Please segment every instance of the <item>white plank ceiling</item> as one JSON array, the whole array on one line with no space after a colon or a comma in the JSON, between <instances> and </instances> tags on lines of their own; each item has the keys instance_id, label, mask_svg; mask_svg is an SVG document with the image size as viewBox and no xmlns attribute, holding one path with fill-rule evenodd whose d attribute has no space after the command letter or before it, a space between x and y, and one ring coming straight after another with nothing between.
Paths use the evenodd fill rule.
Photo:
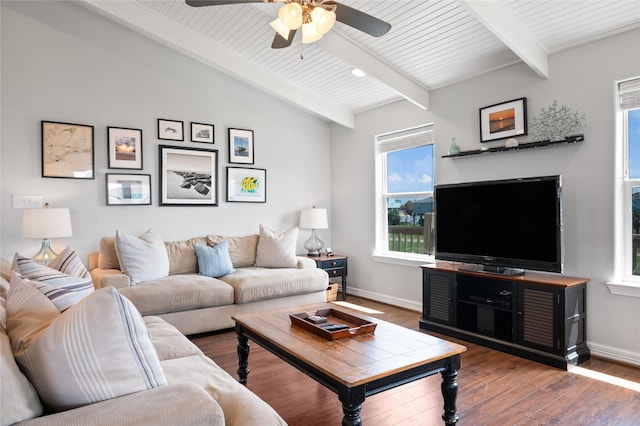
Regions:
<instances>
[{"instance_id":1,"label":"white plank ceiling","mask_svg":"<svg viewBox=\"0 0 640 426\"><path fill-rule=\"evenodd\" d=\"M118 1L82 0L81 4L245 82L329 120L352 128L357 112L405 98L422 108L428 108L428 91L523 61L538 78L548 78L547 57L557 52L605 37L640 27L640 0L431 0L427 1L387 0L341 0L346 4L390 23L393 27L386 35L376 38L338 22L324 38L314 44L302 45L298 34L289 48L274 50L270 46L275 34L268 23L276 17L281 3L238 4L193 8L181 1L141 0ZM358 79L350 73L353 67L363 68L367 76Z\"/></svg>"}]
</instances>

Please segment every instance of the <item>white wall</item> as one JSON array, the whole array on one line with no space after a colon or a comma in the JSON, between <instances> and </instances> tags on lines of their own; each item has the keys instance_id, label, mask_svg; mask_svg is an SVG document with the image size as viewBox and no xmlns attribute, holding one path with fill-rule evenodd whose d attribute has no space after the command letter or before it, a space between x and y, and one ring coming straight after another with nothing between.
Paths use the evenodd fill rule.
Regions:
<instances>
[{"instance_id":1,"label":"white wall","mask_svg":"<svg viewBox=\"0 0 640 426\"><path fill-rule=\"evenodd\" d=\"M168 241L209 234L244 235L257 232L260 222L276 230L298 226L300 209L313 206L330 208L330 187L324 183L329 170L329 125L324 121L265 95L237 81L70 2L2 2L1 21L2 122L1 137L1 257L10 260L15 251L31 256L39 249L40 241L23 239L20 234L22 211L10 208L13 194L39 194L54 207L71 208L73 238L52 241L55 250L69 243L84 256L97 249L100 236L114 234L116 229L138 234L151 226ZM159 144L218 149L219 153L218 207L159 207ZM41 119L95 125L95 180L41 178ZM226 203L227 127L255 130L255 167L267 169L267 204ZM105 206L105 176L107 172L151 173L153 206ZM108 170L107 165L107 126L142 128L144 170ZM157 118L184 120L188 141L190 121L215 124L215 145L159 141L157 135ZM310 231L300 230L299 253L303 253L302 243ZM323 241L331 242L329 229L318 232Z\"/></svg>"},{"instance_id":2,"label":"white wall","mask_svg":"<svg viewBox=\"0 0 640 426\"><path fill-rule=\"evenodd\" d=\"M335 250L349 255L349 284L355 293L412 307L421 307L421 273L419 268L374 262L371 255L374 249L374 135L431 122L435 124L436 184L502 178L561 174L563 179L565 256L565 274L590 278L588 293L588 343L593 352L640 364L640 299L612 295L604 284L613 274L613 237L614 133L614 81L640 75L640 31L636 30L550 56L550 79L540 79L524 65L514 66L431 92L429 112L422 111L403 101L357 115L355 131L334 125L331 137L333 245ZM478 115L478 108L526 96L530 118L555 100L587 115L588 123L584 142L541 149L499 153L456 159L443 159L452 136L463 149L480 149Z\"/></svg>"}]
</instances>

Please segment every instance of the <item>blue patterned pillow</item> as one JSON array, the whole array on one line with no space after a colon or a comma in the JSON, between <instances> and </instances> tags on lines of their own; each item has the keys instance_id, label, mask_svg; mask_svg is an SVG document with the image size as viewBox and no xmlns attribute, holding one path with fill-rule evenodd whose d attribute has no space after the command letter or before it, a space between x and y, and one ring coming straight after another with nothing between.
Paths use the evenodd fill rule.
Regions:
<instances>
[{"instance_id":1,"label":"blue patterned pillow","mask_svg":"<svg viewBox=\"0 0 640 426\"><path fill-rule=\"evenodd\" d=\"M199 274L215 278L236 272L231 261L226 241L217 244L213 247L199 244L195 244L195 250L198 261Z\"/></svg>"}]
</instances>

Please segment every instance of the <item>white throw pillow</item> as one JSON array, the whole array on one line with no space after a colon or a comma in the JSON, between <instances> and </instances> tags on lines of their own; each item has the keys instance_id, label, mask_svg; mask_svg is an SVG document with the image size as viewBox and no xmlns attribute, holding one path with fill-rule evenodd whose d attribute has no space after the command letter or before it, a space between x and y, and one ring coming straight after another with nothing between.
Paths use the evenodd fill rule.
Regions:
<instances>
[{"instance_id":1,"label":"white throw pillow","mask_svg":"<svg viewBox=\"0 0 640 426\"><path fill-rule=\"evenodd\" d=\"M123 272L130 277L132 285L169 276L170 264L169 259L165 245L160 235L156 234L151 230L149 230L138 237L120 231L116 231L116 249L120 264Z\"/></svg>"},{"instance_id":2,"label":"white throw pillow","mask_svg":"<svg viewBox=\"0 0 640 426\"><path fill-rule=\"evenodd\" d=\"M140 314L129 300L111 286L96 291L64 312L39 334L35 336L24 352L15 357L36 389L42 401L54 411L60 411L166 385L166 380L157 354L148 331Z\"/></svg>"},{"instance_id":3,"label":"white throw pillow","mask_svg":"<svg viewBox=\"0 0 640 426\"><path fill-rule=\"evenodd\" d=\"M298 237L298 228L294 228L289 230L275 232L260 224L260 230L256 256L256 266L271 268L286 268L297 267L297 260L295 251Z\"/></svg>"},{"instance_id":4,"label":"white throw pillow","mask_svg":"<svg viewBox=\"0 0 640 426\"><path fill-rule=\"evenodd\" d=\"M14 263L16 271L24 278L32 281L32 285L53 302L60 312L92 293L94 289L91 277L85 267L72 249L66 248L60 256L50 263L51 267L43 265L18 254L14 255Z\"/></svg>"}]
</instances>

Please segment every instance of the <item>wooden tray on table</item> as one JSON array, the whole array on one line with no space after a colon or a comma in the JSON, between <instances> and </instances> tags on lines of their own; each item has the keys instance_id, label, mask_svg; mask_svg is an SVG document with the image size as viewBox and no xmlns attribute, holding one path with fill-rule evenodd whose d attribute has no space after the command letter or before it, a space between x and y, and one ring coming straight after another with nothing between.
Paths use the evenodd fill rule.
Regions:
<instances>
[{"instance_id":1,"label":"wooden tray on table","mask_svg":"<svg viewBox=\"0 0 640 426\"><path fill-rule=\"evenodd\" d=\"M331 308L329 309L322 309L315 312L308 312L289 314L292 323L329 340L333 340L356 336L364 334L373 334L376 328L376 324L354 315ZM326 322L318 323L311 320L311 316L314 316L326 318ZM345 326L340 329L332 329L330 325Z\"/></svg>"}]
</instances>

